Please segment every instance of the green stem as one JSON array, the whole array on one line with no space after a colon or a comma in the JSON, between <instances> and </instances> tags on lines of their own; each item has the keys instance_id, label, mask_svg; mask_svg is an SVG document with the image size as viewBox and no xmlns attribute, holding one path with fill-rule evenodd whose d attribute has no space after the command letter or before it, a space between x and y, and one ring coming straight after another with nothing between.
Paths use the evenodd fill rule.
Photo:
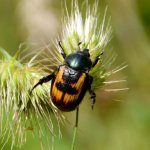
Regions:
<instances>
[{"instance_id":1,"label":"green stem","mask_svg":"<svg viewBox=\"0 0 150 150\"><path fill-rule=\"evenodd\" d=\"M75 126L73 139L72 143L72 147L71 150L74 150L75 143L76 139L77 131L78 124L78 120L79 108L77 108L76 111L76 119Z\"/></svg>"}]
</instances>

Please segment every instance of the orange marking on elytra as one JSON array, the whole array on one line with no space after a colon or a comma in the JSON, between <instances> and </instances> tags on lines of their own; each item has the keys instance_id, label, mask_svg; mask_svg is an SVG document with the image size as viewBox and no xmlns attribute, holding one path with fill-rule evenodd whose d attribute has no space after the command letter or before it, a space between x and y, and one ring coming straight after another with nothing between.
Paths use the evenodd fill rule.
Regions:
<instances>
[{"instance_id":1,"label":"orange marking on elytra","mask_svg":"<svg viewBox=\"0 0 150 150\"><path fill-rule=\"evenodd\" d=\"M78 83L70 83L72 87L72 88L76 88L77 91L78 89L78 93L73 95L69 94L66 93L64 96L63 102L65 106L66 105L68 104L66 103L72 102L77 100L82 90L86 75L87 74L83 73L82 74L77 82Z\"/></svg>"},{"instance_id":2,"label":"orange marking on elytra","mask_svg":"<svg viewBox=\"0 0 150 150\"><path fill-rule=\"evenodd\" d=\"M60 82L63 83L63 82L62 78L65 66L61 66L63 67L57 72L56 78L53 85L52 90L52 97L58 97L56 98L56 102L57 102L61 101L63 94L63 92L59 91L56 86L56 83Z\"/></svg>"},{"instance_id":3,"label":"orange marking on elytra","mask_svg":"<svg viewBox=\"0 0 150 150\"><path fill-rule=\"evenodd\" d=\"M54 83L53 82L52 93L52 98L54 98L56 103L59 104L59 103L62 99L63 97L63 105L68 105L66 104L72 103L77 100L83 88L84 82L85 82L86 74L84 73L83 72L76 83L70 83L70 84L72 88L77 88L75 89L79 92L77 94L73 94L72 96L72 94L64 93L64 92L57 89L56 84L60 82L61 84L65 83L65 82L62 77L63 77L64 69L67 66L62 66L60 70L56 73L56 77ZM64 94L64 98L63 96Z\"/></svg>"},{"instance_id":4,"label":"orange marking on elytra","mask_svg":"<svg viewBox=\"0 0 150 150\"><path fill-rule=\"evenodd\" d=\"M82 87L84 83L86 75L87 74L83 73L82 74L79 78L77 82L78 83L73 84L72 82L71 85L73 87L75 87L79 92Z\"/></svg>"}]
</instances>

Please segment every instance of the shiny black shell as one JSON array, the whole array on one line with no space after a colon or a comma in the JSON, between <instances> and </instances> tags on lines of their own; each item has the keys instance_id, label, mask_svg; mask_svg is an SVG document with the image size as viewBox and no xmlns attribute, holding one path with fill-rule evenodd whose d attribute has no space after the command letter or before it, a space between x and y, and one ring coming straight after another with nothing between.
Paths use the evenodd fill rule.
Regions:
<instances>
[{"instance_id":1,"label":"shiny black shell","mask_svg":"<svg viewBox=\"0 0 150 150\"><path fill-rule=\"evenodd\" d=\"M64 64L74 70L79 71L85 71L89 70L92 66L92 62L90 58L88 57L87 57L81 53L73 53L69 55L65 58L64 63Z\"/></svg>"}]
</instances>

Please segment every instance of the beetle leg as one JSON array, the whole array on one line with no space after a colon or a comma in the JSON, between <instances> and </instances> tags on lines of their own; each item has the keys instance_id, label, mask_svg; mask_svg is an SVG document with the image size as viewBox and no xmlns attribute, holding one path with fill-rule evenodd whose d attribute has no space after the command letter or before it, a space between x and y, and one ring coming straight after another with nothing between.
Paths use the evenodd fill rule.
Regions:
<instances>
[{"instance_id":1,"label":"beetle leg","mask_svg":"<svg viewBox=\"0 0 150 150\"><path fill-rule=\"evenodd\" d=\"M96 58L93 63L92 66L93 67L97 64L99 59L101 58L99 57L103 54L103 50Z\"/></svg>"},{"instance_id":2,"label":"beetle leg","mask_svg":"<svg viewBox=\"0 0 150 150\"><path fill-rule=\"evenodd\" d=\"M90 99L92 99L92 110L95 103L96 99L95 101L96 95L92 87L90 85L90 88L88 89L91 96Z\"/></svg>"},{"instance_id":3,"label":"beetle leg","mask_svg":"<svg viewBox=\"0 0 150 150\"><path fill-rule=\"evenodd\" d=\"M92 87L91 86L93 79L93 77L92 76L88 76L90 77L90 84L88 88L89 92L91 96L90 99L92 99L92 110L93 108L93 107L95 103L96 99L95 101L96 95Z\"/></svg>"},{"instance_id":4,"label":"beetle leg","mask_svg":"<svg viewBox=\"0 0 150 150\"><path fill-rule=\"evenodd\" d=\"M65 60L66 56L66 55L63 48L61 44L61 41L59 41L59 46L60 46L62 50L61 49L61 54Z\"/></svg>"},{"instance_id":5,"label":"beetle leg","mask_svg":"<svg viewBox=\"0 0 150 150\"><path fill-rule=\"evenodd\" d=\"M80 46L82 42L79 42L78 45L80 51Z\"/></svg>"},{"instance_id":6,"label":"beetle leg","mask_svg":"<svg viewBox=\"0 0 150 150\"><path fill-rule=\"evenodd\" d=\"M32 94L33 89L37 87L38 85L42 85L42 84L51 80L54 76L54 74L49 74L51 75L48 75L39 80L39 82L35 85L34 86L31 91Z\"/></svg>"}]
</instances>

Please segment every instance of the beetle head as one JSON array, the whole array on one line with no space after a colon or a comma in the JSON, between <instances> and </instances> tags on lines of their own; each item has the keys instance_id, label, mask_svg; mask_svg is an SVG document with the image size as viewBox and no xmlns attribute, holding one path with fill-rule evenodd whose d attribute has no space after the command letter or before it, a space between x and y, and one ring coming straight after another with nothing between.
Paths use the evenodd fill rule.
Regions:
<instances>
[{"instance_id":1,"label":"beetle head","mask_svg":"<svg viewBox=\"0 0 150 150\"><path fill-rule=\"evenodd\" d=\"M83 54L84 56L89 57L90 57L89 50L90 49L85 48L85 50L84 48L82 52L80 49L77 53Z\"/></svg>"}]
</instances>

